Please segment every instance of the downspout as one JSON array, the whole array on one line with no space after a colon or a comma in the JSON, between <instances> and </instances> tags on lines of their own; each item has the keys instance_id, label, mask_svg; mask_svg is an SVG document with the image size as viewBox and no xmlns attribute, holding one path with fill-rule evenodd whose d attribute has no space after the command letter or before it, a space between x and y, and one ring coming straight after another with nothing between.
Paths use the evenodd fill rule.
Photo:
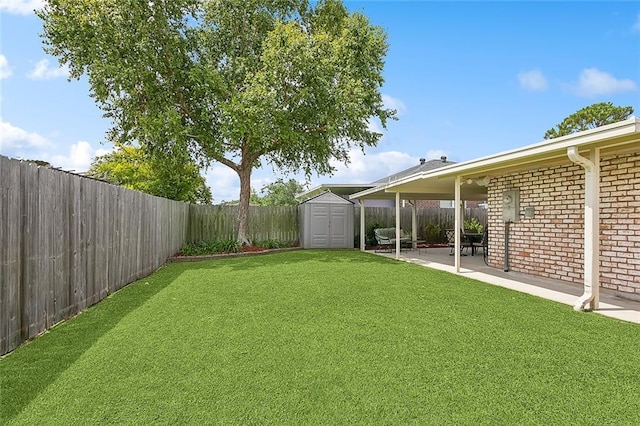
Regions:
<instances>
[{"instance_id":1,"label":"downspout","mask_svg":"<svg viewBox=\"0 0 640 426\"><path fill-rule=\"evenodd\" d=\"M585 191L584 224L584 294L574 303L574 310L581 311L598 309L599 305L599 191L599 172L600 164L598 147L590 151L591 160L579 155L577 147L568 147L567 153L569 160L585 168Z\"/></svg>"},{"instance_id":2,"label":"downspout","mask_svg":"<svg viewBox=\"0 0 640 426\"><path fill-rule=\"evenodd\" d=\"M365 204L363 199L359 199L358 202L359 202L360 210L360 251L365 251L366 247L365 223Z\"/></svg>"}]
</instances>

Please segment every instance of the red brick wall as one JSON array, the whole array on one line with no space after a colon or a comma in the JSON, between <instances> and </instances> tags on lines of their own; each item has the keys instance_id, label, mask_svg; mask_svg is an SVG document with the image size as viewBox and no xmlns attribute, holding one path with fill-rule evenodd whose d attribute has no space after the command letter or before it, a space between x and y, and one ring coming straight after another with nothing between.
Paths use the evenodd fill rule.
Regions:
<instances>
[{"instance_id":1,"label":"red brick wall","mask_svg":"<svg viewBox=\"0 0 640 426\"><path fill-rule=\"evenodd\" d=\"M436 200L416 200L416 208L439 208L440 206L440 201Z\"/></svg>"},{"instance_id":2,"label":"red brick wall","mask_svg":"<svg viewBox=\"0 0 640 426\"><path fill-rule=\"evenodd\" d=\"M530 219L520 216L520 221L510 225L510 270L582 284L584 211L584 169L574 163L552 168L543 168L523 173L516 173L493 178L488 189L490 262L492 266L502 268L504 264L504 224L502 220L502 194L504 190L519 189L521 213L527 207L535 207L535 217ZM601 261L600 272L601 286L640 296L640 154L601 158L601 210L600 214L601 232Z\"/></svg>"}]
</instances>

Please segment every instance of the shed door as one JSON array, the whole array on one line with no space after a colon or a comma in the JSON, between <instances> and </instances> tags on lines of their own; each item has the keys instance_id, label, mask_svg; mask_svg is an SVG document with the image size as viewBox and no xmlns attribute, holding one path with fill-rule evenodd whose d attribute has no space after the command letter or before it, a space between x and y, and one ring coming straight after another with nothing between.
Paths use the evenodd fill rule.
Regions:
<instances>
[{"instance_id":1,"label":"shed door","mask_svg":"<svg viewBox=\"0 0 640 426\"><path fill-rule=\"evenodd\" d=\"M310 248L326 248L330 247L330 205L317 204L312 206L311 207Z\"/></svg>"},{"instance_id":2,"label":"shed door","mask_svg":"<svg viewBox=\"0 0 640 426\"><path fill-rule=\"evenodd\" d=\"M348 227L347 223L348 217L348 207L344 205L332 205L330 208L330 222L329 226L330 232L330 248L344 248L348 247L348 240L347 242L348 234Z\"/></svg>"}]
</instances>

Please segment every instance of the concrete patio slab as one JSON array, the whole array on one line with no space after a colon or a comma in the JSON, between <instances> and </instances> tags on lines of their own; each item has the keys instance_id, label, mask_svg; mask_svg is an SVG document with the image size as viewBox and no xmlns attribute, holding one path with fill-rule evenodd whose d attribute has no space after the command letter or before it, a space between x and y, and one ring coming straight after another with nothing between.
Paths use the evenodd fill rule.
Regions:
<instances>
[{"instance_id":1,"label":"concrete patio slab","mask_svg":"<svg viewBox=\"0 0 640 426\"><path fill-rule=\"evenodd\" d=\"M506 272L501 269L490 267L484 263L482 251L474 256L469 255L461 257L461 268L460 275L488 283L572 306L583 292L581 285L538 277L512 271ZM600 288L600 307L593 312L621 320L640 324L640 301L623 298L607 289ZM455 273L454 260L449 248L422 248L424 249L401 251L398 260L404 261L447 272ZM396 258L396 252L375 254L391 258Z\"/></svg>"}]
</instances>

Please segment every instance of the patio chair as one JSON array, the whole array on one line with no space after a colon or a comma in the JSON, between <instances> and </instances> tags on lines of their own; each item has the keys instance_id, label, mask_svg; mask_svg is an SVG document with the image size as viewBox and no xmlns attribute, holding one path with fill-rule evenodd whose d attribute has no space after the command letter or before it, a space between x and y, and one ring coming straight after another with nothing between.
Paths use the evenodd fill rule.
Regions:
<instances>
[{"instance_id":1,"label":"patio chair","mask_svg":"<svg viewBox=\"0 0 640 426\"><path fill-rule=\"evenodd\" d=\"M455 241L455 229L445 229L445 235L447 239L448 245L451 249L450 255L452 256L454 255ZM466 239L463 233L461 231L460 251L461 255L466 256L463 252L464 249L467 249L473 245L468 241Z\"/></svg>"},{"instance_id":2,"label":"patio chair","mask_svg":"<svg viewBox=\"0 0 640 426\"><path fill-rule=\"evenodd\" d=\"M396 243L396 228L374 228L374 233L378 246L391 251L395 247ZM411 238L407 237L402 229L400 229L400 239L401 245L411 241Z\"/></svg>"},{"instance_id":3,"label":"patio chair","mask_svg":"<svg viewBox=\"0 0 640 426\"><path fill-rule=\"evenodd\" d=\"M485 225L485 228L482 234L482 236L479 242L475 243L474 244L475 250L481 249L483 250L483 254L486 254L487 249L488 237L488 229Z\"/></svg>"}]
</instances>

